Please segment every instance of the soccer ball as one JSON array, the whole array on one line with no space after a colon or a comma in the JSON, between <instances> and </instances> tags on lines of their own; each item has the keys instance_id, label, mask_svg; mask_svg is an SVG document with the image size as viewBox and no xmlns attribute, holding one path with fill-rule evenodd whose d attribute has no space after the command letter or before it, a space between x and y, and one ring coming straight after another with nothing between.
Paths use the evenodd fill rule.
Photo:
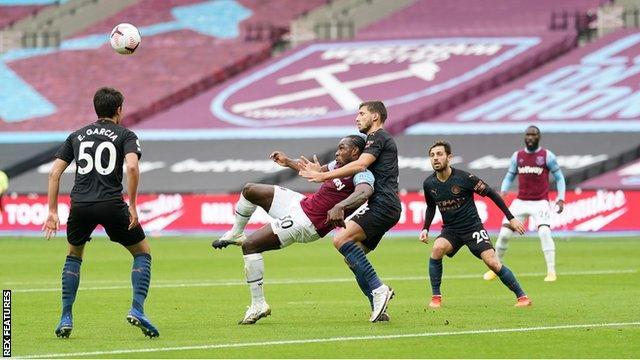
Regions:
<instances>
[{"instance_id":1,"label":"soccer ball","mask_svg":"<svg viewBox=\"0 0 640 360\"><path fill-rule=\"evenodd\" d=\"M127 55L133 54L140 44L141 40L140 34L138 30L134 25L126 23L121 23L114 27L114 28L111 32L110 39L110 43L113 49L120 54Z\"/></svg>"},{"instance_id":2,"label":"soccer ball","mask_svg":"<svg viewBox=\"0 0 640 360\"><path fill-rule=\"evenodd\" d=\"M0 195L1 195L8 189L9 185L9 181L8 176L4 172L0 170Z\"/></svg>"}]
</instances>

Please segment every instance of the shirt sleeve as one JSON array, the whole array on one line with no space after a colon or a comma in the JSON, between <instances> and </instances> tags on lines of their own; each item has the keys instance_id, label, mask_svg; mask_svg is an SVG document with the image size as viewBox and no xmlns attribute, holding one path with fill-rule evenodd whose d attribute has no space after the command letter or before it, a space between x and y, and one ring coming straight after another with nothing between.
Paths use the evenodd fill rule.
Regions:
<instances>
[{"instance_id":1,"label":"shirt sleeve","mask_svg":"<svg viewBox=\"0 0 640 360\"><path fill-rule=\"evenodd\" d=\"M55 154L55 157L60 159L68 163L71 163L74 159L74 154L72 141L73 137L73 134L70 134L65 141L60 147Z\"/></svg>"},{"instance_id":2,"label":"shirt sleeve","mask_svg":"<svg viewBox=\"0 0 640 360\"><path fill-rule=\"evenodd\" d=\"M461 175L465 177L465 183L467 188L478 194L482 196L486 196L491 189L485 182L474 175L469 173L464 173Z\"/></svg>"},{"instance_id":3,"label":"shirt sleeve","mask_svg":"<svg viewBox=\"0 0 640 360\"><path fill-rule=\"evenodd\" d=\"M136 135L136 134L130 131L129 131L123 143L124 154L125 156L130 153L135 153L138 155L138 159L142 158L142 151L139 140Z\"/></svg>"},{"instance_id":4,"label":"shirt sleeve","mask_svg":"<svg viewBox=\"0 0 640 360\"><path fill-rule=\"evenodd\" d=\"M557 199L560 200L564 200L565 197L566 187L564 176L560 167L557 161L556 155L552 151L547 150L547 166L554 177L556 184L558 194Z\"/></svg>"},{"instance_id":5,"label":"shirt sleeve","mask_svg":"<svg viewBox=\"0 0 640 360\"><path fill-rule=\"evenodd\" d=\"M427 205L425 209L425 221L423 226L423 230L429 231L432 222L435 215L436 205L435 200L429 196L429 191L428 187L425 182L423 186L424 195L425 199Z\"/></svg>"},{"instance_id":6,"label":"shirt sleeve","mask_svg":"<svg viewBox=\"0 0 640 360\"><path fill-rule=\"evenodd\" d=\"M501 185L501 192L507 192L510 188L517 174L517 156L518 152L517 151L513 153L513 154L510 161L510 165Z\"/></svg>"},{"instance_id":7,"label":"shirt sleeve","mask_svg":"<svg viewBox=\"0 0 640 360\"><path fill-rule=\"evenodd\" d=\"M368 139L363 152L368 153L372 155L376 158L378 158L384 147L385 143L385 139L378 133L372 136Z\"/></svg>"},{"instance_id":8,"label":"shirt sleeve","mask_svg":"<svg viewBox=\"0 0 640 360\"><path fill-rule=\"evenodd\" d=\"M365 170L354 175L354 179L353 181L356 186L363 183L367 183L373 188L375 179L373 174L370 170Z\"/></svg>"}]
</instances>

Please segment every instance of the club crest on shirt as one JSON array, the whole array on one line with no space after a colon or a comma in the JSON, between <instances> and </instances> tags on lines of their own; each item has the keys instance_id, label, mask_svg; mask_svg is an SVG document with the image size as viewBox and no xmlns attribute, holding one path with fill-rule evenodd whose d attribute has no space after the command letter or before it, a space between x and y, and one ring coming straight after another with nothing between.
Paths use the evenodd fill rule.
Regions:
<instances>
[{"instance_id":1,"label":"club crest on shirt","mask_svg":"<svg viewBox=\"0 0 640 360\"><path fill-rule=\"evenodd\" d=\"M536 164L541 166L543 165L545 161L544 162L544 157L542 156L537 156L536 159Z\"/></svg>"},{"instance_id":2,"label":"club crest on shirt","mask_svg":"<svg viewBox=\"0 0 640 360\"><path fill-rule=\"evenodd\" d=\"M366 143L365 148L367 148L371 146L374 142L373 140L368 140Z\"/></svg>"},{"instance_id":3,"label":"club crest on shirt","mask_svg":"<svg viewBox=\"0 0 640 360\"><path fill-rule=\"evenodd\" d=\"M451 193L455 195L459 194L461 192L461 188L456 184L454 184L451 188Z\"/></svg>"}]
</instances>

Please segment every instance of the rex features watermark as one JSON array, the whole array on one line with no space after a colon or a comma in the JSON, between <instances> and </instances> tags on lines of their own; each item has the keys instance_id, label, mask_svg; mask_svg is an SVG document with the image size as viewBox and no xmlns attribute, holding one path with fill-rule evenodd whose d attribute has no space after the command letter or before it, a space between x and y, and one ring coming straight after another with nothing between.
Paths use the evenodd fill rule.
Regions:
<instances>
[{"instance_id":1,"label":"rex features watermark","mask_svg":"<svg viewBox=\"0 0 640 360\"><path fill-rule=\"evenodd\" d=\"M11 290L3 290L3 357L11 357Z\"/></svg>"}]
</instances>

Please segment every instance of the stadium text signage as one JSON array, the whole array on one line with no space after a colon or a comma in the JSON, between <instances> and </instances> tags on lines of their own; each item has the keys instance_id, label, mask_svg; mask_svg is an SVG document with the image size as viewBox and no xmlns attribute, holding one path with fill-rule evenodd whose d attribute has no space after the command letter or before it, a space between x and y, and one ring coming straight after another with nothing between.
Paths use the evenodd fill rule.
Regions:
<instances>
[{"instance_id":1,"label":"stadium text signage","mask_svg":"<svg viewBox=\"0 0 640 360\"><path fill-rule=\"evenodd\" d=\"M139 195L140 221L149 235L176 232L189 232L226 231L232 224L234 217L234 205L238 195L207 195L161 194L161 195ZM552 217L552 228L561 230L585 232L600 231L639 231L640 227L637 220L640 216L640 192L636 191L603 191L568 192L564 213ZM47 215L47 201L46 196L35 197L19 196L3 198L3 210L0 217L0 231L11 232L27 232L40 231ZM417 234L424 221L425 203L422 195L418 193L409 193L401 196L403 211L400 221L394 230L399 231L413 231ZM503 217L502 213L488 199L477 197L476 204L481 218L488 231L499 231ZM59 212L62 227L64 231L69 212L69 196L61 196ZM255 229L268 221L269 217L260 209L255 213L250 222L249 229ZM432 228L432 232L438 231L441 225L441 217L437 212ZM529 230L535 230L535 224L529 223ZM511 202L513 194L506 201Z\"/></svg>"}]
</instances>

